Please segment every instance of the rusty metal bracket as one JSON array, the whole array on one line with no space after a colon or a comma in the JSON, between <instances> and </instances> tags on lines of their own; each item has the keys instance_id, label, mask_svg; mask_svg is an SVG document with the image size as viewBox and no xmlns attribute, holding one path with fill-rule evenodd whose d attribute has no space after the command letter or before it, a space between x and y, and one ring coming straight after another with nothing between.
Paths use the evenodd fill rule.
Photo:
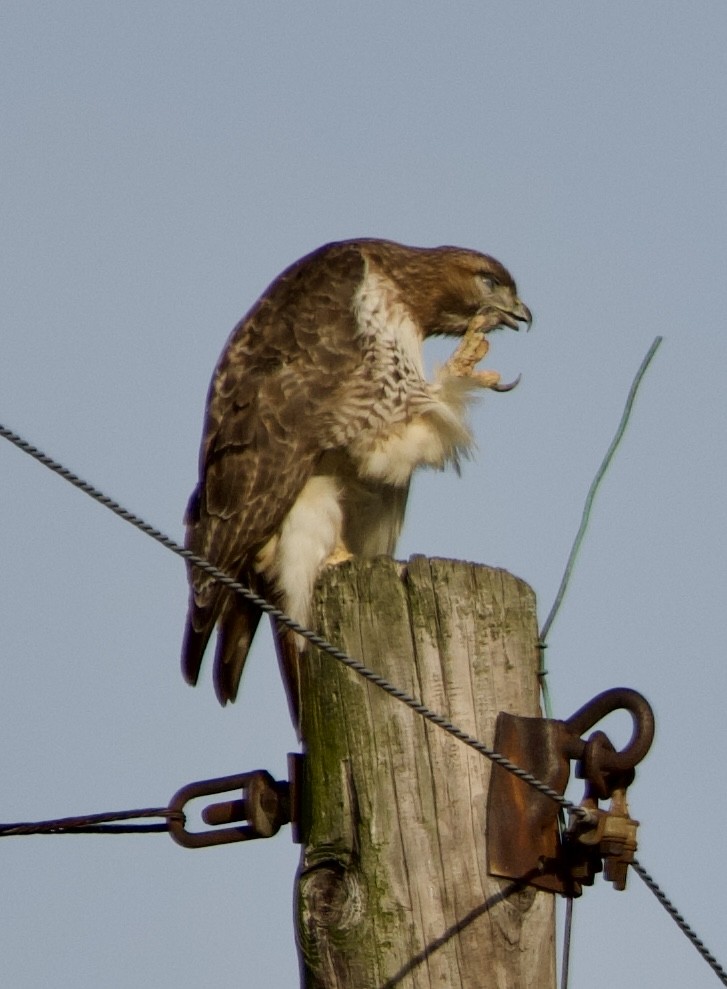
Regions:
<instances>
[{"instance_id":1,"label":"rusty metal bracket","mask_svg":"<svg viewBox=\"0 0 727 989\"><path fill-rule=\"evenodd\" d=\"M274 836L285 823L293 823L293 840L298 842L299 801L300 785L304 756L295 753L287 755L290 781L276 781L265 769L191 783L179 789L170 801L169 808L182 814L180 819L170 818L169 832L174 841L186 848L197 848ZM242 790L240 798L208 805L202 812L202 820L210 826L210 830L193 832L186 829L185 807L190 800L235 790ZM235 827L219 827L234 822L247 822Z\"/></svg>"},{"instance_id":2,"label":"rusty metal bracket","mask_svg":"<svg viewBox=\"0 0 727 989\"><path fill-rule=\"evenodd\" d=\"M580 816L573 816L567 833L559 824L560 809L556 803L498 765L493 765L488 804L487 841L489 873L568 895L578 895L606 862L606 875L617 888L624 888L627 865L634 855L637 823L628 816L625 791L634 778L636 765L645 757L654 737L654 715L644 696L627 688L615 688L599 694L565 721L523 717L501 712L497 719L494 749L562 795L569 780L571 760L577 760L576 775L587 780L583 806L588 814L583 824ZM608 714L621 709L630 712L633 724L632 737L624 749L617 751L603 731L595 731L586 741L580 736ZM612 799L610 810L600 810L598 800Z\"/></svg>"}]
</instances>

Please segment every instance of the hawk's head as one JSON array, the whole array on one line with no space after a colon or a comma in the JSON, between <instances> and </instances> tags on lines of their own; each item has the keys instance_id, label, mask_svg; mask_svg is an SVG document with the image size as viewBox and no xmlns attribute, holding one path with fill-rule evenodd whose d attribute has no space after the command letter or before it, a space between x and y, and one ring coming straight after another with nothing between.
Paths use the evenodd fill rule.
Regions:
<instances>
[{"instance_id":1,"label":"hawk's head","mask_svg":"<svg viewBox=\"0 0 727 989\"><path fill-rule=\"evenodd\" d=\"M474 315L484 316L482 328L485 332L504 325L518 330L520 323L532 323L531 311L518 297L515 282L505 267L493 257L458 247L414 248L388 242L379 242L378 249L371 252L390 278L398 285L407 304L412 310L425 335L463 335Z\"/></svg>"},{"instance_id":2,"label":"hawk's head","mask_svg":"<svg viewBox=\"0 0 727 989\"><path fill-rule=\"evenodd\" d=\"M428 300L429 311L422 315L427 335L438 334L462 335L475 314L483 316L487 322L482 326L486 331L498 327L507 326L517 330L520 323L532 324L530 309L518 297L515 282L505 267L491 256L455 248L442 247L433 250L431 258L434 276Z\"/></svg>"}]
</instances>

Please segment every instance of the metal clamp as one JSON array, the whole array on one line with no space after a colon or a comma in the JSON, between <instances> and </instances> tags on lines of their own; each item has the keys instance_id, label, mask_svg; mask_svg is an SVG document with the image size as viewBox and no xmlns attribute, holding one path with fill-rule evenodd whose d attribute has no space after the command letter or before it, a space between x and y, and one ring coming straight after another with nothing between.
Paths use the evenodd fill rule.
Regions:
<instances>
[{"instance_id":1,"label":"metal clamp","mask_svg":"<svg viewBox=\"0 0 727 989\"><path fill-rule=\"evenodd\" d=\"M639 822L629 816L625 788L617 788L612 794L610 807L606 810L599 808L592 798L586 797L580 806L587 811L587 817L571 814L564 841L570 843L571 859L589 859L588 854L581 856L574 854L574 842L595 850L602 861L605 880L612 882L617 890L625 890L628 865L632 862L637 846L636 835ZM581 884L592 884L594 871L600 871L599 867L577 870L575 874Z\"/></svg>"},{"instance_id":2,"label":"metal clamp","mask_svg":"<svg viewBox=\"0 0 727 989\"><path fill-rule=\"evenodd\" d=\"M176 842L185 848L197 848L274 836L285 823L293 823L293 840L298 841L297 823L299 818L297 813L300 776L303 756L299 754L288 754L290 781L276 781L265 769L191 783L179 789L170 801L169 808L180 813L182 817L169 819L169 833ZM193 832L186 829L185 806L192 799L241 789L241 798L208 805L202 812L202 820L210 826L210 830ZM233 822L247 822L236 827L219 827Z\"/></svg>"},{"instance_id":3,"label":"metal clamp","mask_svg":"<svg viewBox=\"0 0 727 989\"><path fill-rule=\"evenodd\" d=\"M494 749L563 795L570 775L570 760L577 760L576 775L586 780L586 790L581 809L587 813L572 815L568 830L561 839L558 804L494 764L489 795L487 832L489 873L515 879L538 887L570 895L580 895L582 885L592 884L595 874L605 867L605 875L619 890L625 887L627 867L636 849L636 822L629 817L625 791L635 777L635 766L644 758L654 739L654 712L643 696L628 688L614 688L598 695L565 721L520 717L501 712L497 720ZM633 726L631 740L618 752L603 731L595 731L586 741L580 736L609 713L623 708L631 714ZM609 810L599 809L598 801L612 799Z\"/></svg>"}]
</instances>

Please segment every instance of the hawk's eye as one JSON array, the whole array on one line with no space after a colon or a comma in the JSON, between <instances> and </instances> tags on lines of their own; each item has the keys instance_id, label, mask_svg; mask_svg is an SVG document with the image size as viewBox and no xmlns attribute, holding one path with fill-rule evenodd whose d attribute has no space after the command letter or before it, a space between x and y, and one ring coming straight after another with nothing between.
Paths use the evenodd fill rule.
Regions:
<instances>
[{"instance_id":1,"label":"hawk's eye","mask_svg":"<svg viewBox=\"0 0 727 989\"><path fill-rule=\"evenodd\" d=\"M498 283L496 279L492 276L483 272L478 275L483 286L488 292L492 292L495 288Z\"/></svg>"}]
</instances>

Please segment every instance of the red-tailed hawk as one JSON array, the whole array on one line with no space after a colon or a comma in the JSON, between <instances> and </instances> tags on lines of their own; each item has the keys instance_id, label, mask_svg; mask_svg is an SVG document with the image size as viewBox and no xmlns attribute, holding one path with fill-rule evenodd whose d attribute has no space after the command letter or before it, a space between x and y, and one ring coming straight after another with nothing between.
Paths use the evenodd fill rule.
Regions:
<instances>
[{"instance_id":1,"label":"red-tailed hawk","mask_svg":"<svg viewBox=\"0 0 727 989\"><path fill-rule=\"evenodd\" d=\"M441 469L469 452L473 442L464 414L474 389L496 386L497 374L472 370L488 347L483 334L497 326L517 327L532 318L507 270L493 257L456 247L413 248L382 240L365 239L326 245L292 265L277 278L232 332L212 378L200 456L200 478L186 511L187 547L275 602L301 624L306 624L314 582L326 563L352 554L368 557L393 553L403 520L411 474L419 465ZM218 626L214 687L222 704L235 699L244 663L261 615L254 605L225 589L206 574L190 566L190 600L181 666L188 682L196 683L210 634ZM424 376L422 345L425 338L440 334L463 337L469 328L465 344L430 383Z\"/></svg>"}]
</instances>

